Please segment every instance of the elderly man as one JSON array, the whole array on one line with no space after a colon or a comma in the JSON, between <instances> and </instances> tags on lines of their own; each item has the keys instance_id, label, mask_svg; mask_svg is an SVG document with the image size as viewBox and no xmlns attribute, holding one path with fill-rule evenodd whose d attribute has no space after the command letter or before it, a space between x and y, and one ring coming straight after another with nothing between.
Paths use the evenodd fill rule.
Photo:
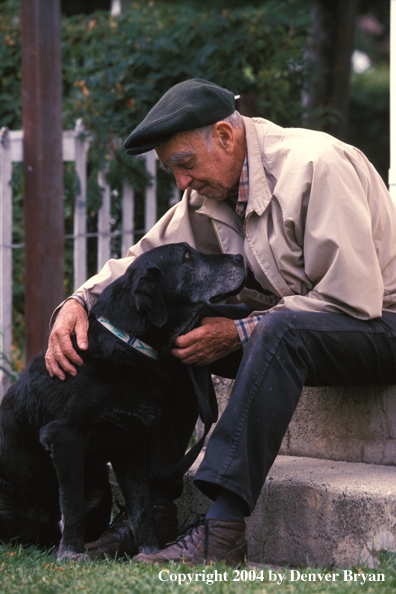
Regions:
<instances>
[{"instance_id":1,"label":"elderly man","mask_svg":"<svg viewBox=\"0 0 396 594\"><path fill-rule=\"evenodd\" d=\"M181 379L170 398L177 420L173 428L177 446L182 454L197 414L184 365L236 378L228 405L210 439L194 483L215 502L206 517L172 543L152 555L138 555L138 561L183 561L195 564L218 559L234 565L244 560L246 553L244 518L252 512L270 467L274 461L304 385L360 385L396 383L396 207L377 172L361 152L325 134L301 129L285 129L263 119L242 118L235 110L233 93L207 81L193 78L170 89L126 140L124 147L129 154L139 154L155 148L163 168L174 174L178 187L185 191L182 201L170 210L129 252L126 259L108 262L102 271L87 282L60 308L51 334L46 359L49 372L63 379L66 372L74 375L82 360L71 347L70 335L75 333L81 350L87 347L87 313L104 287L124 271L134 257L162 243L186 241L202 252L243 253L248 273L247 286L239 296L240 304L218 306L207 312L200 326L176 340L172 351ZM157 530L161 546L172 536L175 525L173 499L180 494L180 488L153 474L153 494ZM88 545L90 554L133 552L133 537L125 523L114 527L99 542Z\"/></svg>"}]
</instances>

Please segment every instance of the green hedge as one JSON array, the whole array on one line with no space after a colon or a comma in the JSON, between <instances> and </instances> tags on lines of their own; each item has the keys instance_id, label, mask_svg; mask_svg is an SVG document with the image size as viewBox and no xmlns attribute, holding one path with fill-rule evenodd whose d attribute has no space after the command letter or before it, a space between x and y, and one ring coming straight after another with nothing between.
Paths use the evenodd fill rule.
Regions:
<instances>
[{"instance_id":1,"label":"green hedge","mask_svg":"<svg viewBox=\"0 0 396 594\"><path fill-rule=\"evenodd\" d=\"M388 175L390 156L390 124L389 120L390 104L390 81L389 64L382 62L374 68L370 68L365 72L353 75L351 82L351 91L347 141L362 150L373 163L386 183L388 182Z\"/></svg>"},{"instance_id":2,"label":"green hedge","mask_svg":"<svg viewBox=\"0 0 396 594\"><path fill-rule=\"evenodd\" d=\"M303 45L307 20L298 16L293 20L283 12L281 2L269 2L262 10L252 9L199 13L193 10L144 2L135 4L133 9L118 18L109 18L107 14L98 13L93 17L74 17L63 22L64 109L65 127L72 126L77 117L83 117L88 128L96 136L91 156L95 162L101 162L106 154L117 155L113 163L117 170L115 177L127 175L134 183L140 173L130 167L134 161L115 146L112 140L123 138L140 122L155 103L171 86L188 78L197 77L209 79L238 93L258 93L262 113L280 123L295 125L301 115L301 102Z\"/></svg>"},{"instance_id":3,"label":"green hedge","mask_svg":"<svg viewBox=\"0 0 396 594\"><path fill-rule=\"evenodd\" d=\"M98 165L108 156L116 156L117 176L127 176L136 184L141 183L141 170L131 158L125 159L122 151L117 148L117 140L125 138L169 87L185 79L195 77L207 78L238 93L258 93L261 114L281 124L297 125L301 118L301 92L303 81L303 46L308 17L303 14L290 15L290 5L279 1L266 3L262 9L250 8L217 12L200 12L178 6L141 2L115 19L104 12L62 19L63 106L64 128L73 128L77 118L82 117L94 140L91 152L91 163ZM14 129L21 127L21 87L19 18L8 7L15 6L15 0L8 0L0 13L0 112L2 124Z\"/></svg>"}]
</instances>

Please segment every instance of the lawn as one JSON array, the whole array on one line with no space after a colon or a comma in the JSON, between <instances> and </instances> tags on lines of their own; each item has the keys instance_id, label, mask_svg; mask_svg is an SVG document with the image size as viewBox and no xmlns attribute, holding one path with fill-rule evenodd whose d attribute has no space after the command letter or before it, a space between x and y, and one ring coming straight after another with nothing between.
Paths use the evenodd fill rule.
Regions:
<instances>
[{"instance_id":1,"label":"lawn","mask_svg":"<svg viewBox=\"0 0 396 594\"><path fill-rule=\"evenodd\" d=\"M258 565L250 566L245 569L234 570L221 564L196 567L169 564L161 566L135 564L130 561L101 561L84 563L72 562L57 562L53 555L40 552L33 548L22 549L20 546L0 546L0 594L28 594L39 593L52 594L66 592L70 594L125 594L130 593L147 594L215 592L217 594L239 593L258 594L313 592L318 593L377 593L385 594L396 591L396 554L383 559L382 565L374 570L355 568L346 571L333 569L327 572L318 568L276 569ZM281 584L277 574L283 575Z\"/></svg>"}]
</instances>

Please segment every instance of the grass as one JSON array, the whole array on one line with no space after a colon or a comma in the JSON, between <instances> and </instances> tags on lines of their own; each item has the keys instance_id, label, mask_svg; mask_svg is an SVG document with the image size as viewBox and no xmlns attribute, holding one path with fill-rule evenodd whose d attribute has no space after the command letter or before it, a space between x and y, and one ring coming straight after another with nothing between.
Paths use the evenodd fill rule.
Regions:
<instances>
[{"instance_id":1,"label":"grass","mask_svg":"<svg viewBox=\"0 0 396 594\"><path fill-rule=\"evenodd\" d=\"M24 548L18 546L4 545L0 547L0 594L56 594L64 592L71 594L146 594L160 594L215 592L219 594L237 593L258 594L313 592L318 593L346 593L350 594L365 593L394 593L396 589L396 555L385 556L380 567L374 570L352 568L352 574L360 574L356 581L344 581L343 569L329 571L340 575L333 581L319 581L319 575L325 573L317 568L298 568L299 574L313 574L318 581L305 582L301 580L291 581L292 574L290 569L275 570L286 576L281 585L269 580L269 568L262 566L249 567L244 575L221 564L195 567L167 564L162 566L133 564L130 560L122 561L100 561L84 563L74 562L58 562L52 554L39 552L36 548ZM386 581L369 581L369 574L378 577L382 572ZM188 579L187 574L191 576L191 584L182 581L184 576ZM363 584L362 571L367 577L367 581ZM243 579L234 581L238 576Z\"/></svg>"}]
</instances>

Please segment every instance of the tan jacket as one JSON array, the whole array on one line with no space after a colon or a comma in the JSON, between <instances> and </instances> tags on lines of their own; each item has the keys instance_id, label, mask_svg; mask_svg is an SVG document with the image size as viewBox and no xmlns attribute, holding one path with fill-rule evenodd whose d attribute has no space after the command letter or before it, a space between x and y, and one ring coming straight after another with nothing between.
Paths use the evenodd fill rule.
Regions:
<instances>
[{"instance_id":1,"label":"tan jacket","mask_svg":"<svg viewBox=\"0 0 396 594\"><path fill-rule=\"evenodd\" d=\"M88 280L77 292L85 298L89 310L105 286L122 273L136 256L160 244L185 241L202 252L243 253L259 283L275 295L270 297L245 288L240 299L255 309L255 313L285 309L300 311L346 313L361 320L380 316L383 308L396 311L396 207L378 173L360 151L326 134L302 129L284 129L266 120L244 118L249 164L249 198L245 221L241 220L227 203L203 198L195 191L187 190L181 202L169 210L162 218L135 246L131 247L126 258L108 261L100 273Z\"/></svg>"}]
</instances>

